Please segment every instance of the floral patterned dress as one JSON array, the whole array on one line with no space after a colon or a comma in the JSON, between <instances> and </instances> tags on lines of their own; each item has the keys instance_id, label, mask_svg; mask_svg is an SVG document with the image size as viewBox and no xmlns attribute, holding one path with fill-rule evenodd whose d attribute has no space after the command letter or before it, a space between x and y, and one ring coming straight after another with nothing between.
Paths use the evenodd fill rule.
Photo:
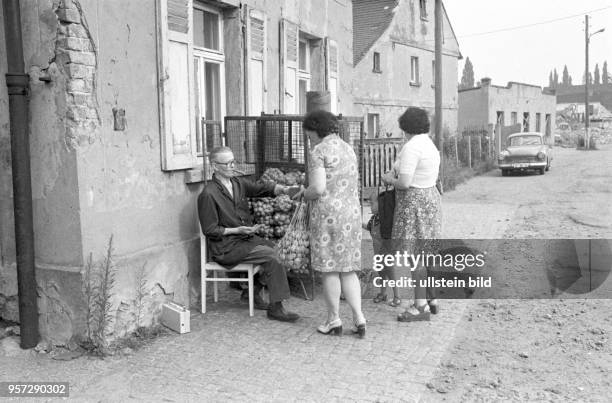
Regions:
<instances>
[{"instance_id":1,"label":"floral patterned dress","mask_svg":"<svg viewBox=\"0 0 612 403\"><path fill-rule=\"evenodd\" d=\"M309 159L309 169L324 168L326 175L326 189L321 197L312 203L310 215L310 236L311 262L313 269L322 272L347 272L361 270L361 213L358 192L358 176L357 159L352 147L334 133L323 138L321 142L312 149Z\"/></svg>"}]
</instances>

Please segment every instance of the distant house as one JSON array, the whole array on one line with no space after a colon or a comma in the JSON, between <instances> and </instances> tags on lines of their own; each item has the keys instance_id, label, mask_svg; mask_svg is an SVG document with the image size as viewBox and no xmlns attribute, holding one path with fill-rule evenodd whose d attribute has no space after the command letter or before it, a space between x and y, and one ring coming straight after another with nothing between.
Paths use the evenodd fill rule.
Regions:
<instances>
[{"instance_id":1,"label":"distant house","mask_svg":"<svg viewBox=\"0 0 612 403\"><path fill-rule=\"evenodd\" d=\"M482 78L480 86L458 91L459 104L458 123L460 133L473 129L514 126L521 131L533 131L543 133L551 139L556 109L556 97L554 93L548 91L544 91L538 86L514 82L509 82L506 87L491 85L491 78Z\"/></svg>"},{"instance_id":2,"label":"distant house","mask_svg":"<svg viewBox=\"0 0 612 403\"><path fill-rule=\"evenodd\" d=\"M397 123L397 117L409 106L425 107L433 116L434 108L434 47L434 0L353 0L353 54L354 74L353 91L355 112L365 117L365 129L367 137L400 136L401 132ZM443 10L443 119L445 130L454 133L456 129L458 105L457 98L457 81L458 59L462 58L458 43L445 10Z\"/></svg>"}]
</instances>

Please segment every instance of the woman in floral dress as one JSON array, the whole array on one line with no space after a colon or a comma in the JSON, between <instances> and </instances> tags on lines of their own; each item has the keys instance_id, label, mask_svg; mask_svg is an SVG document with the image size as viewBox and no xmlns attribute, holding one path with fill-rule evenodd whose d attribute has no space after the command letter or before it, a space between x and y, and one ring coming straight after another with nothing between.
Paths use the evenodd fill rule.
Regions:
<instances>
[{"instance_id":1,"label":"woman in floral dress","mask_svg":"<svg viewBox=\"0 0 612 403\"><path fill-rule=\"evenodd\" d=\"M309 186L304 192L304 198L311 201L310 228L311 263L314 270L322 272L323 292L328 311L326 322L317 329L320 333L342 335L342 322L339 316L340 295L342 290L353 314L354 332L364 338L366 321L361 309L361 287L356 271L361 270L361 213L358 190L358 176L357 159L353 148L338 136L338 121L334 115L326 111L318 110L306 115L302 126L309 138L311 149L308 162L309 168Z\"/></svg>"},{"instance_id":2,"label":"woman in floral dress","mask_svg":"<svg viewBox=\"0 0 612 403\"><path fill-rule=\"evenodd\" d=\"M398 120L400 128L404 131L407 140L400 153L393 170L385 174L382 179L386 184L394 186L396 190L396 201L392 233L392 238L398 249L415 254L437 254L441 232L441 223L442 215L441 196L436 186L440 164L440 153L429 136L430 125L427 113L424 109L412 107L406 110ZM427 279L429 268L419 264L417 268L412 268L412 276L415 281L415 303L398 316L398 320L403 322L430 320L430 313L436 314L439 309L434 289L420 286L420 281Z\"/></svg>"}]
</instances>

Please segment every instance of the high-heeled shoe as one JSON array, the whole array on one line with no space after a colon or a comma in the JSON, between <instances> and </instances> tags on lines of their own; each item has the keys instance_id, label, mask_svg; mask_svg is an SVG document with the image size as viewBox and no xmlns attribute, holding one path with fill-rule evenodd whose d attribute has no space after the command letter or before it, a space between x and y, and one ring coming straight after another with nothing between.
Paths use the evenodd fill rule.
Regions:
<instances>
[{"instance_id":1,"label":"high-heeled shoe","mask_svg":"<svg viewBox=\"0 0 612 403\"><path fill-rule=\"evenodd\" d=\"M366 334L366 322L364 318L363 322L359 323L354 323L354 325L352 329L352 334L357 334L360 338L364 338Z\"/></svg>"},{"instance_id":2,"label":"high-heeled shoe","mask_svg":"<svg viewBox=\"0 0 612 403\"><path fill-rule=\"evenodd\" d=\"M331 322L327 322L317 328L317 332L328 335L332 335L341 336L342 334L342 323L340 319L337 319Z\"/></svg>"}]
</instances>

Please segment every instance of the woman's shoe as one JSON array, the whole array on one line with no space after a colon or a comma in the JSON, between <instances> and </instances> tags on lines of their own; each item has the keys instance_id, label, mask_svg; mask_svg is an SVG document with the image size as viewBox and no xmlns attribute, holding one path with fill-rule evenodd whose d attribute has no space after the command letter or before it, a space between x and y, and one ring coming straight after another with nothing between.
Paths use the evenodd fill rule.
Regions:
<instances>
[{"instance_id":1,"label":"woman's shoe","mask_svg":"<svg viewBox=\"0 0 612 403\"><path fill-rule=\"evenodd\" d=\"M387 300L387 295L383 293L380 293L376 295L373 300L374 303L386 302Z\"/></svg>"},{"instance_id":2,"label":"woman's shoe","mask_svg":"<svg viewBox=\"0 0 612 403\"><path fill-rule=\"evenodd\" d=\"M364 338L366 333L366 321L363 317L363 321L358 323L354 321L354 327L353 325L352 332L353 334L357 334L360 338Z\"/></svg>"},{"instance_id":3,"label":"woman's shoe","mask_svg":"<svg viewBox=\"0 0 612 403\"><path fill-rule=\"evenodd\" d=\"M401 305L401 299L397 297L394 297L392 301L388 304L393 307L397 307Z\"/></svg>"},{"instance_id":4,"label":"woman's shoe","mask_svg":"<svg viewBox=\"0 0 612 403\"><path fill-rule=\"evenodd\" d=\"M431 314L435 314L434 315L438 313L440 308L436 298L432 300L428 300L428 303Z\"/></svg>"},{"instance_id":5,"label":"woman's shoe","mask_svg":"<svg viewBox=\"0 0 612 403\"><path fill-rule=\"evenodd\" d=\"M331 322L327 322L317 328L317 332L328 335L334 335L341 336L342 334L342 323L340 319L337 319Z\"/></svg>"},{"instance_id":6,"label":"woman's shoe","mask_svg":"<svg viewBox=\"0 0 612 403\"><path fill-rule=\"evenodd\" d=\"M413 305L405 311L398 315L397 320L401 322L426 321L430 321L430 312L429 307L426 303L420 307ZM419 313L413 313L408 309L413 308Z\"/></svg>"}]
</instances>

